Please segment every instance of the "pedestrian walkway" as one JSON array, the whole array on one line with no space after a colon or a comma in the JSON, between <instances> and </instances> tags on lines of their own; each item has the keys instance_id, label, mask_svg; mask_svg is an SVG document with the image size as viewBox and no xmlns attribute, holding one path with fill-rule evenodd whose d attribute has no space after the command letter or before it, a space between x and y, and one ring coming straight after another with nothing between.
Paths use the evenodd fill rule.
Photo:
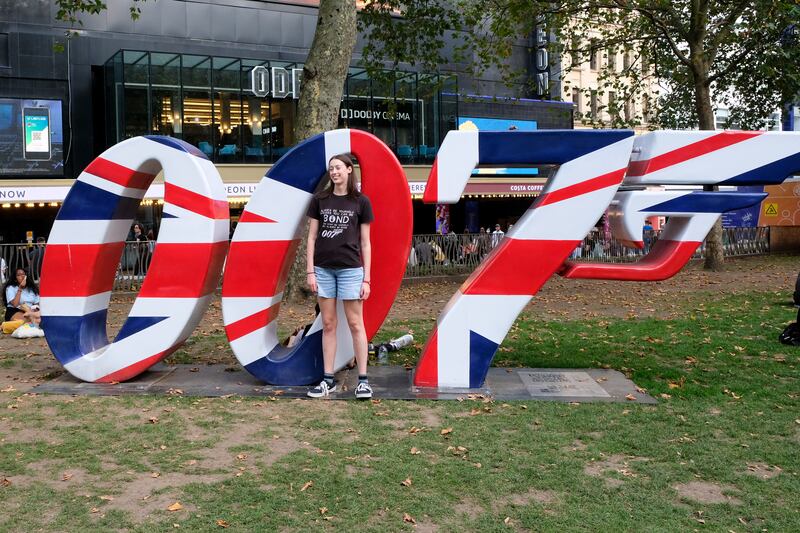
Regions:
<instances>
[{"instance_id":1,"label":"pedestrian walkway","mask_svg":"<svg viewBox=\"0 0 800 533\"><path fill-rule=\"evenodd\" d=\"M601 402L656 403L655 399L645 393L618 371L601 369L560 369L490 368L484 388L478 389L439 390L413 387L411 370L401 366L370 366L370 382L374 390L374 398L406 400L422 399L455 400L483 397L501 401L514 400L546 400L568 402ZM79 395L176 395L206 397L237 396L305 398L308 387L285 387L264 385L240 367L224 365L170 365L158 364L136 378L124 383L105 384L85 383L67 374L36 386L33 391L40 393ZM336 375L341 387L330 399L354 399L353 391L357 381L357 373L353 370L344 370Z\"/></svg>"}]
</instances>

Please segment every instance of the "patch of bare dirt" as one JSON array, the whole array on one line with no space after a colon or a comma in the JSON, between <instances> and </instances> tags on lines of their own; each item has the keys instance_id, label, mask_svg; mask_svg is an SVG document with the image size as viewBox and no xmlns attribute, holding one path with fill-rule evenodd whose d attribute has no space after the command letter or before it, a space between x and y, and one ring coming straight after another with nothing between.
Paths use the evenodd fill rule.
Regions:
<instances>
[{"instance_id":1,"label":"patch of bare dirt","mask_svg":"<svg viewBox=\"0 0 800 533\"><path fill-rule=\"evenodd\" d=\"M465 516L471 520L473 520L479 516L484 512L483 506L478 502L471 498L467 498L456 504L453 508L453 512L457 515L461 515Z\"/></svg>"},{"instance_id":2,"label":"patch of bare dirt","mask_svg":"<svg viewBox=\"0 0 800 533\"><path fill-rule=\"evenodd\" d=\"M508 500L510 504L521 506L528 505L529 503L534 502L545 505L555 503L558 498L557 492L547 490L529 489L526 493L509 495Z\"/></svg>"},{"instance_id":3,"label":"patch of bare dirt","mask_svg":"<svg viewBox=\"0 0 800 533\"><path fill-rule=\"evenodd\" d=\"M733 505L741 505L741 501L735 497L724 494L724 493L738 490L732 486L700 481L693 481L688 483L673 485L673 488L681 498L700 503L711 504L718 504L727 503Z\"/></svg>"},{"instance_id":4,"label":"patch of bare dirt","mask_svg":"<svg viewBox=\"0 0 800 533\"><path fill-rule=\"evenodd\" d=\"M571 452L587 450L588 446L584 442L579 439L575 439L571 445L562 449L565 451Z\"/></svg>"},{"instance_id":5,"label":"patch of bare dirt","mask_svg":"<svg viewBox=\"0 0 800 533\"><path fill-rule=\"evenodd\" d=\"M779 475L784 471L778 466L772 466L762 463L749 463L745 472L746 474L755 476L761 479L771 479Z\"/></svg>"},{"instance_id":6,"label":"patch of bare dirt","mask_svg":"<svg viewBox=\"0 0 800 533\"><path fill-rule=\"evenodd\" d=\"M113 496L113 500L109 501L107 507L128 512L134 521L139 523L150 517L156 511L167 511L168 507L176 502L180 502L182 507L177 513L191 513L194 509L185 502L181 502L180 496L183 487L195 483L212 484L223 480L228 476L222 475L190 475L178 473L166 473L154 478L152 474L139 474L131 481L116 485L122 491Z\"/></svg>"},{"instance_id":7,"label":"patch of bare dirt","mask_svg":"<svg viewBox=\"0 0 800 533\"><path fill-rule=\"evenodd\" d=\"M607 475L610 471L626 478L638 477L638 474L632 469L631 463L643 461L647 461L650 459L639 457L616 454L602 458L601 460L594 460L584 467L584 474L594 477L602 477L606 485L611 488L617 487L623 484L623 480L615 477L611 477Z\"/></svg>"}]
</instances>

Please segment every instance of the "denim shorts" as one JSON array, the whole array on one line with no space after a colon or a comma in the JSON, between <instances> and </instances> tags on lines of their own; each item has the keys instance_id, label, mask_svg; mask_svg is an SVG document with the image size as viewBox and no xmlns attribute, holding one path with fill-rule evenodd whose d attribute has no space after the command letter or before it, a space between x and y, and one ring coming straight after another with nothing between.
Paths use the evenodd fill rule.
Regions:
<instances>
[{"instance_id":1,"label":"denim shorts","mask_svg":"<svg viewBox=\"0 0 800 533\"><path fill-rule=\"evenodd\" d=\"M314 268L317 285L317 293L319 297L326 298L335 298L341 300L360 300L361 287L364 277L364 272L363 267L353 268L324 268L315 266Z\"/></svg>"}]
</instances>

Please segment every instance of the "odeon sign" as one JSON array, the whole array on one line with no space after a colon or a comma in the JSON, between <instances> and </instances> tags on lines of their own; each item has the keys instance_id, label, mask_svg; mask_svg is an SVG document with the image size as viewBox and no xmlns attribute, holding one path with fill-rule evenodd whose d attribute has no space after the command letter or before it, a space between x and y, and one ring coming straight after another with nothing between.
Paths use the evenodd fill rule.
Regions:
<instances>
[{"instance_id":1,"label":"odeon sign","mask_svg":"<svg viewBox=\"0 0 800 533\"><path fill-rule=\"evenodd\" d=\"M41 299L44 331L53 354L73 376L88 382L130 380L177 349L196 327L216 287L224 265L222 305L226 333L236 357L246 369L264 382L279 385L303 385L318 381L322 374L320 317L300 342L289 349L279 342L276 329L282 293L301 235L306 207L333 154L354 152L361 166L362 188L374 205L372 295L364 304L368 338L374 336L389 311L401 281L410 247L412 220L411 198L403 169L390 149L373 135L357 130L334 130L297 144L268 171L246 206L230 243L226 192L216 169L196 147L169 137L137 137L110 148L88 166L73 185L52 228L42 268ZM553 273L569 278L657 281L673 276L688 260L721 213L757 204L766 194L644 189L652 185L776 184L800 169L800 134L752 132L655 132L637 137L627 130L547 130L530 132L453 131L443 140L423 195L428 203L457 203L476 165L560 165L529 209L456 292L441 313L414 372L413 384L420 387L471 388L481 387L495 353L519 313ZM128 230L147 187L163 168L165 187L163 218L150 269L127 319L112 343L106 339L106 317L116 270ZM646 216L663 215L669 217L660 238L643 260L630 264L571 263L567 258L607 208L613 235L630 246L642 247L641 229ZM348 328L341 320L336 367L341 369L352 356Z\"/></svg>"}]
</instances>

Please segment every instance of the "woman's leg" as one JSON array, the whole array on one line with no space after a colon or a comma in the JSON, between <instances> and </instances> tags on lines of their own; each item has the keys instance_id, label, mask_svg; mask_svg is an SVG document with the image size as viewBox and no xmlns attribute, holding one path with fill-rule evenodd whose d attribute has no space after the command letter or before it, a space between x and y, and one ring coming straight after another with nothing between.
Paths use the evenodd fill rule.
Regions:
<instances>
[{"instance_id":1,"label":"woman's leg","mask_svg":"<svg viewBox=\"0 0 800 533\"><path fill-rule=\"evenodd\" d=\"M353 346L358 368L359 375L367 375L367 370L368 354L366 334L363 317L363 300L343 300L344 310L353 341Z\"/></svg>"},{"instance_id":2,"label":"woman's leg","mask_svg":"<svg viewBox=\"0 0 800 533\"><path fill-rule=\"evenodd\" d=\"M334 298L327 298L319 297L318 300L323 327L322 340L324 371L327 374L333 374L337 346L336 337L337 324L336 301Z\"/></svg>"}]
</instances>

